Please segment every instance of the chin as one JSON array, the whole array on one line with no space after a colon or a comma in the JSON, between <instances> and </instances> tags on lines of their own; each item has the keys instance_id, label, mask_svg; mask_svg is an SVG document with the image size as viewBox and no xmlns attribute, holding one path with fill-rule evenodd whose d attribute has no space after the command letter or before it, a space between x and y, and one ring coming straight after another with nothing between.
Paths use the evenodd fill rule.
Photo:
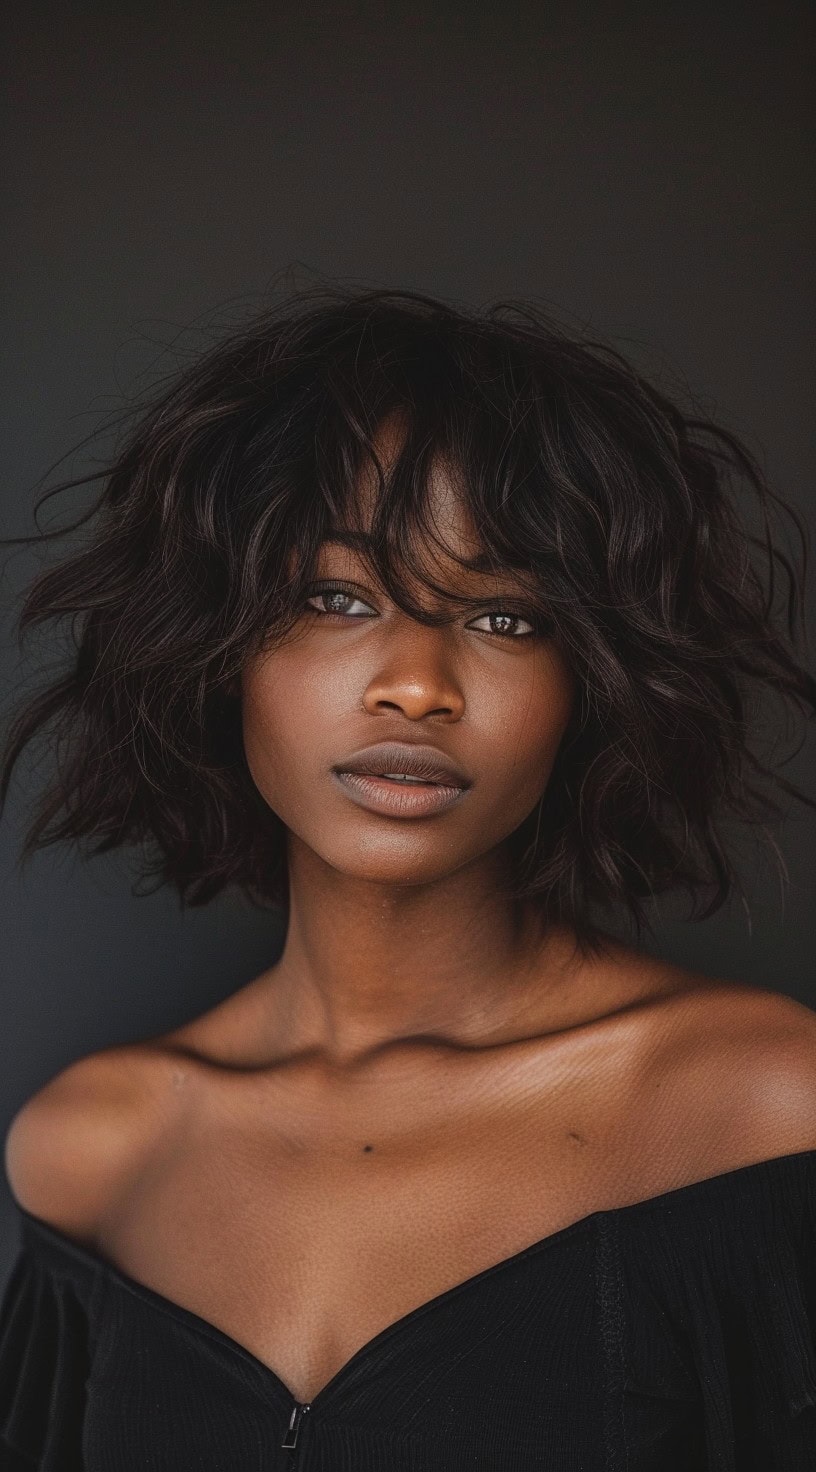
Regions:
<instances>
[{"instance_id":1,"label":"chin","mask_svg":"<svg viewBox=\"0 0 816 1472\"><path fill-rule=\"evenodd\" d=\"M422 853L422 845L416 844L413 851L406 851L407 846L395 846L373 843L363 850L358 846L354 849L323 851L321 856L332 868L351 879L380 884L411 887L443 880L467 862L467 856L457 860L448 853L444 855L426 850Z\"/></svg>"}]
</instances>

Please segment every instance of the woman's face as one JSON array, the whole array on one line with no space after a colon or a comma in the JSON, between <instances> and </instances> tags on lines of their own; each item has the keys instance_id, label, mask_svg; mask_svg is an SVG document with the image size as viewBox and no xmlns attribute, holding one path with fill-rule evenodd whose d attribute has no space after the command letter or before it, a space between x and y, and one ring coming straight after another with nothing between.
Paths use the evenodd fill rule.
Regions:
<instances>
[{"instance_id":1,"label":"woman's face","mask_svg":"<svg viewBox=\"0 0 816 1472\"><path fill-rule=\"evenodd\" d=\"M322 547L316 578L335 586L311 594L298 624L284 644L249 661L242 675L243 738L248 764L258 790L292 833L337 871L348 876L396 885L414 885L436 881L495 849L530 814L543 793L574 702L574 680L560 651L546 634L529 633L530 619L500 614L504 599L523 600L523 586L512 575L466 574L435 548L432 571L439 582L457 592L484 594L482 609L460 613L438 628L420 624L399 609L372 580L359 556L344 546L329 542ZM434 522L448 549L469 555L477 546L466 510L441 465L432 480ZM429 775L439 759L458 768L459 780L436 770L433 784L343 772L345 762L398 775L420 757L418 776ZM381 429L377 450L384 461L396 446L397 422L392 419ZM434 607L431 593L422 589L420 604ZM361 486L364 506L371 482ZM403 751L379 751L387 744Z\"/></svg>"}]
</instances>

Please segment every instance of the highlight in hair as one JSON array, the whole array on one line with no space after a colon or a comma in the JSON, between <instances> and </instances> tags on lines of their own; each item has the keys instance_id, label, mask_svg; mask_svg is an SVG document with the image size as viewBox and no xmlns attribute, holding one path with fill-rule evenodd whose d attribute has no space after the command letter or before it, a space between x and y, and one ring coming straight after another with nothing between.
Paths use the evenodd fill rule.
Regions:
<instances>
[{"instance_id":1,"label":"highlight in hair","mask_svg":"<svg viewBox=\"0 0 816 1472\"><path fill-rule=\"evenodd\" d=\"M517 892L590 937L594 906L623 905L641 929L646 900L681 886L711 915L741 884L722 831L729 819L761 824L781 811L772 788L816 805L752 749L757 701L768 693L803 714L816 712L816 682L796 657L807 550L802 519L769 485L742 441L710 420L687 415L613 349L567 332L532 304L511 301L473 310L412 292L323 286L293 294L258 314L163 385L121 425L118 446L103 470L46 492L102 481L90 511L60 531L15 540L43 541L84 528L84 542L32 581L18 627L67 625L73 650L63 672L23 702L10 726L0 781L0 806L20 755L38 735L48 739L54 769L27 831L22 858L49 844L69 840L96 854L128 843L142 846L142 877L175 886L183 903L202 905L232 884L257 903L286 905L285 829L256 791L244 758L236 684L247 657L285 637L301 613L321 543L329 533L348 536L388 594L416 618L434 620L411 596L417 583L445 599L422 554L435 533L428 510L429 472L437 456L452 470L479 533L482 549L469 566L512 569L526 578L532 600L577 675L578 699L542 801L508 841ZM374 453L376 427L395 409L407 427L398 457L386 472ZM378 493L373 519L364 531L356 519L362 467L376 470ZM788 516L802 544L799 570L771 534L771 514ZM764 532L750 536L739 513L736 486L756 495Z\"/></svg>"}]
</instances>

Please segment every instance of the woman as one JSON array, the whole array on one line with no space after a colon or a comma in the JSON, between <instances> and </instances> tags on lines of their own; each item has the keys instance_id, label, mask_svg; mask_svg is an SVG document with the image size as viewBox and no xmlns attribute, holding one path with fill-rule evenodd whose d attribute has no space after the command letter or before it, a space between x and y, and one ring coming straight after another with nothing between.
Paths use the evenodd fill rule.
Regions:
<instances>
[{"instance_id":1,"label":"woman","mask_svg":"<svg viewBox=\"0 0 816 1472\"><path fill-rule=\"evenodd\" d=\"M711 914L738 886L720 824L776 811L749 743L751 700L768 691L816 710L816 683L794 657L798 575L769 538L767 567L787 573L788 631L781 629L728 490L736 473L758 492L767 530L774 497L739 442L712 424L689 419L611 350L574 340L530 307L465 310L417 294L333 288L310 290L264 313L181 374L144 411L110 465L85 544L37 579L22 624L70 617L78 645L72 669L22 710L10 734L4 781L33 735L51 731L57 768L26 843L142 844L145 871L201 905L229 885L286 915L284 951L262 975L175 1031L79 1059L23 1105L7 1135L6 1162L23 1233L0 1328L0 1435L12 1468L457 1471L461 1469L803 1469L816 1463L816 1017L787 996L669 965L603 928L617 907L642 933L649 898L681 886Z\"/></svg>"}]
</instances>

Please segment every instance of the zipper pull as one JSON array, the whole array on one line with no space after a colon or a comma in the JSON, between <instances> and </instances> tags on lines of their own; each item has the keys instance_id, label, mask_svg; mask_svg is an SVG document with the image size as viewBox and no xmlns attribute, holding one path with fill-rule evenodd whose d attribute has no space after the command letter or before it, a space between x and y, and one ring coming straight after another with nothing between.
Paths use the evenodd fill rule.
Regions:
<instances>
[{"instance_id":1,"label":"zipper pull","mask_svg":"<svg viewBox=\"0 0 816 1472\"><path fill-rule=\"evenodd\" d=\"M310 1408L310 1403L300 1403L295 1400L286 1433L281 1444L282 1448L287 1448L291 1449L296 1447L300 1424L303 1416Z\"/></svg>"}]
</instances>

